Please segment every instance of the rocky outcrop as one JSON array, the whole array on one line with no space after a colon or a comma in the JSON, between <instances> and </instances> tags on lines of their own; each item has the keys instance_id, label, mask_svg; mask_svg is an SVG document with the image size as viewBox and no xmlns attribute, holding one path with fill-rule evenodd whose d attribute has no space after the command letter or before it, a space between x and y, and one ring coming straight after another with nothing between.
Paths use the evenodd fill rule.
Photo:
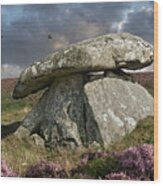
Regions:
<instances>
[{"instance_id":1,"label":"rocky outcrop","mask_svg":"<svg viewBox=\"0 0 163 186\"><path fill-rule=\"evenodd\" d=\"M139 37L128 34L110 34L82 42L57 52L51 55L44 60L35 63L23 71L14 90L13 97L18 98L24 97L43 88L48 87L36 106L27 115L24 119L22 126L18 129L17 134L21 133L21 129L27 130L26 134L29 136L36 134L40 136L44 141L45 146L54 149L61 146L73 149L82 146L88 146L92 144L98 144L107 148L112 143L120 139L125 135L133 130L139 120L144 118L149 115L153 115L153 99L145 89L137 83L133 82L131 76L122 71L122 68L131 69L138 69L147 66L153 62L153 50L152 46L144 41Z\"/></svg>"},{"instance_id":2,"label":"rocky outcrop","mask_svg":"<svg viewBox=\"0 0 163 186\"><path fill-rule=\"evenodd\" d=\"M22 72L20 76L19 80L14 90L13 95L14 98L22 98L28 95L46 87L54 80L54 78L72 74L73 73L77 73L95 71L100 71L104 70L125 68L126 69L139 69L145 67L149 65L153 62L153 47L148 43L139 37L126 33L121 33L119 34L110 34L102 36L81 42L77 44L72 45L65 49L63 49L50 55L46 58L37 62L36 62Z\"/></svg>"}]
</instances>

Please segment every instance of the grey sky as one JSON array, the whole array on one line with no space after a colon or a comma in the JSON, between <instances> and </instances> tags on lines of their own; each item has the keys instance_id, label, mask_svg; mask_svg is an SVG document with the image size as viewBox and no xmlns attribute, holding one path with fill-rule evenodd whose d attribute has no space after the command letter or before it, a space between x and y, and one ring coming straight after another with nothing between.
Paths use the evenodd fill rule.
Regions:
<instances>
[{"instance_id":1,"label":"grey sky","mask_svg":"<svg viewBox=\"0 0 163 186\"><path fill-rule=\"evenodd\" d=\"M2 39L2 77L12 76L8 73L8 69L13 70L12 75L13 76L17 75L22 69L30 65L34 60L38 60L52 52L69 44L73 43L92 37L113 32L129 32L140 36L152 44L153 44L153 1L149 2L145 1L141 2L123 2L93 3L54 4L34 5L3 5L1 11L1 30L3 38ZM53 40L48 40L48 34L51 33Z\"/></svg>"}]
</instances>

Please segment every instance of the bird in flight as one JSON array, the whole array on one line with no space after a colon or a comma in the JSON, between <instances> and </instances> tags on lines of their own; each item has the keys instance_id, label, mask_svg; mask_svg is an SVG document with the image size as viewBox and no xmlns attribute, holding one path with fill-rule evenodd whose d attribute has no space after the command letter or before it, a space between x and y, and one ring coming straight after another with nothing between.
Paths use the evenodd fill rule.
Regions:
<instances>
[{"instance_id":1,"label":"bird in flight","mask_svg":"<svg viewBox=\"0 0 163 186\"><path fill-rule=\"evenodd\" d=\"M51 34L49 32L48 37L48 39L53 39Z\"/></svg>"}]
</instances>

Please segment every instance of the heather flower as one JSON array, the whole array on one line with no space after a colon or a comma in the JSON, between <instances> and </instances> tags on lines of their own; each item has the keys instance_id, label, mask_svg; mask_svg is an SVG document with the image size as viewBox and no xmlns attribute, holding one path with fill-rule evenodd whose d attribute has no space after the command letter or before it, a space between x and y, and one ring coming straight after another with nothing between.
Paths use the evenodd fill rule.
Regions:
<instances>
[{"instance_id":1,"label":"heather flower","mask_svg":"<svg viewBox=\"0 0 163 186\"><path fill-rule=\"evenodd\" d=\"M89 152L82 154L81 158L79 162L79 165L82 166L86 165L88 162L89 161L94 160L98 158L107 157L108 155L108 153L106 152L99 151L95 152Z\"/></svg>"},{"instance_id":2,"label":"heather flower","mask_svg":"<svg viewBox=\"0 0 163 186\"><path fill-rule=\"evenodd\" d=\"M152 181L154 178L154 150L153 145L143 144L145 145L143 145L139 147L140 149L141 154L142 156L143 161L144 159L144 164L146 173L146 177L147 175Z\"/></svg>"},{"instance_id":3,"label":"heather flower","mask_svg":"<svg viewBox=\"0 0 163 186\"><path fill-rule=\"evenodd\" d=\"M125 150L120 153L114 153L114 156L118 159L119 165L119 171L120 169L123 173L124 172L133 179L147 180L148 179L153 180L153 176L154 168L153 170L154 164L154 152L153 145L144 144L137 147L131 147Z\"/></svg>"},{"instance_id":4,"label":"heather flower","mask_svg":"<svg viewBox=\"0 0 163 186\"><path fill-rule=\"evenodd\" d=\"M1 177L17 177L17 174L8 166L4 160L1 160Z\"/></svg>"},{"instance_id":5,"label":"heather flower","mask_svg":"<svg viewBox=\"0 0 163 186\"><path fill-rule=\"evenodd\" d=\"M26 177L43 178L67 178L66 172L63 169L60 164L51 162L41 162L35 165L33 165L28 168L26 173Z\"/></svg>"},{"instance_id":6,"label":"heather flower","mask_svg":"<svg viewBox=\"0 0 163 186\"><path fill-rule=\"evenodd\" d=\"M101 179L124 180L153 180L154 168L154 152L153 145L146 144L142 145L128 148L121 152L115 152L111 154L104 152L91 152L83 154L79 163L78 169L73 172L76 174L80 174L80 173L92 176L95 178Z\"/></svg>"}]
</instances>

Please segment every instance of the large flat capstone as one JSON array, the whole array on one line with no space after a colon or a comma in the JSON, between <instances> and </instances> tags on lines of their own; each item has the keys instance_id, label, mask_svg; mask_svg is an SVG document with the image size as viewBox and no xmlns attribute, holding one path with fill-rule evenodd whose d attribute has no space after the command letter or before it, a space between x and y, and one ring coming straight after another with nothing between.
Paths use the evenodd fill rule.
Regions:
<instances>
[{"instance_id":1,"label":"large flat capstone","mask_svg":"<svg viewBox=\"0 0 163 186\"><path fill-rule=\"evenodd\" d=\"M129 69L139 69L145 67L149 65L153 62L153 47L148 43L141 38L127 33L121 33L117 34L110 34L101 36L94 38L75 44L71 45L64 49L58 51L50 55L46 58L39 61L35 62L21 73L19 80L13 92L13 98L22 98L28 95L46 87L53 82L55 78L76 73L96 71L104 71L110 69L118 69L122 68Z\"/></svg>"}]
</instances>

